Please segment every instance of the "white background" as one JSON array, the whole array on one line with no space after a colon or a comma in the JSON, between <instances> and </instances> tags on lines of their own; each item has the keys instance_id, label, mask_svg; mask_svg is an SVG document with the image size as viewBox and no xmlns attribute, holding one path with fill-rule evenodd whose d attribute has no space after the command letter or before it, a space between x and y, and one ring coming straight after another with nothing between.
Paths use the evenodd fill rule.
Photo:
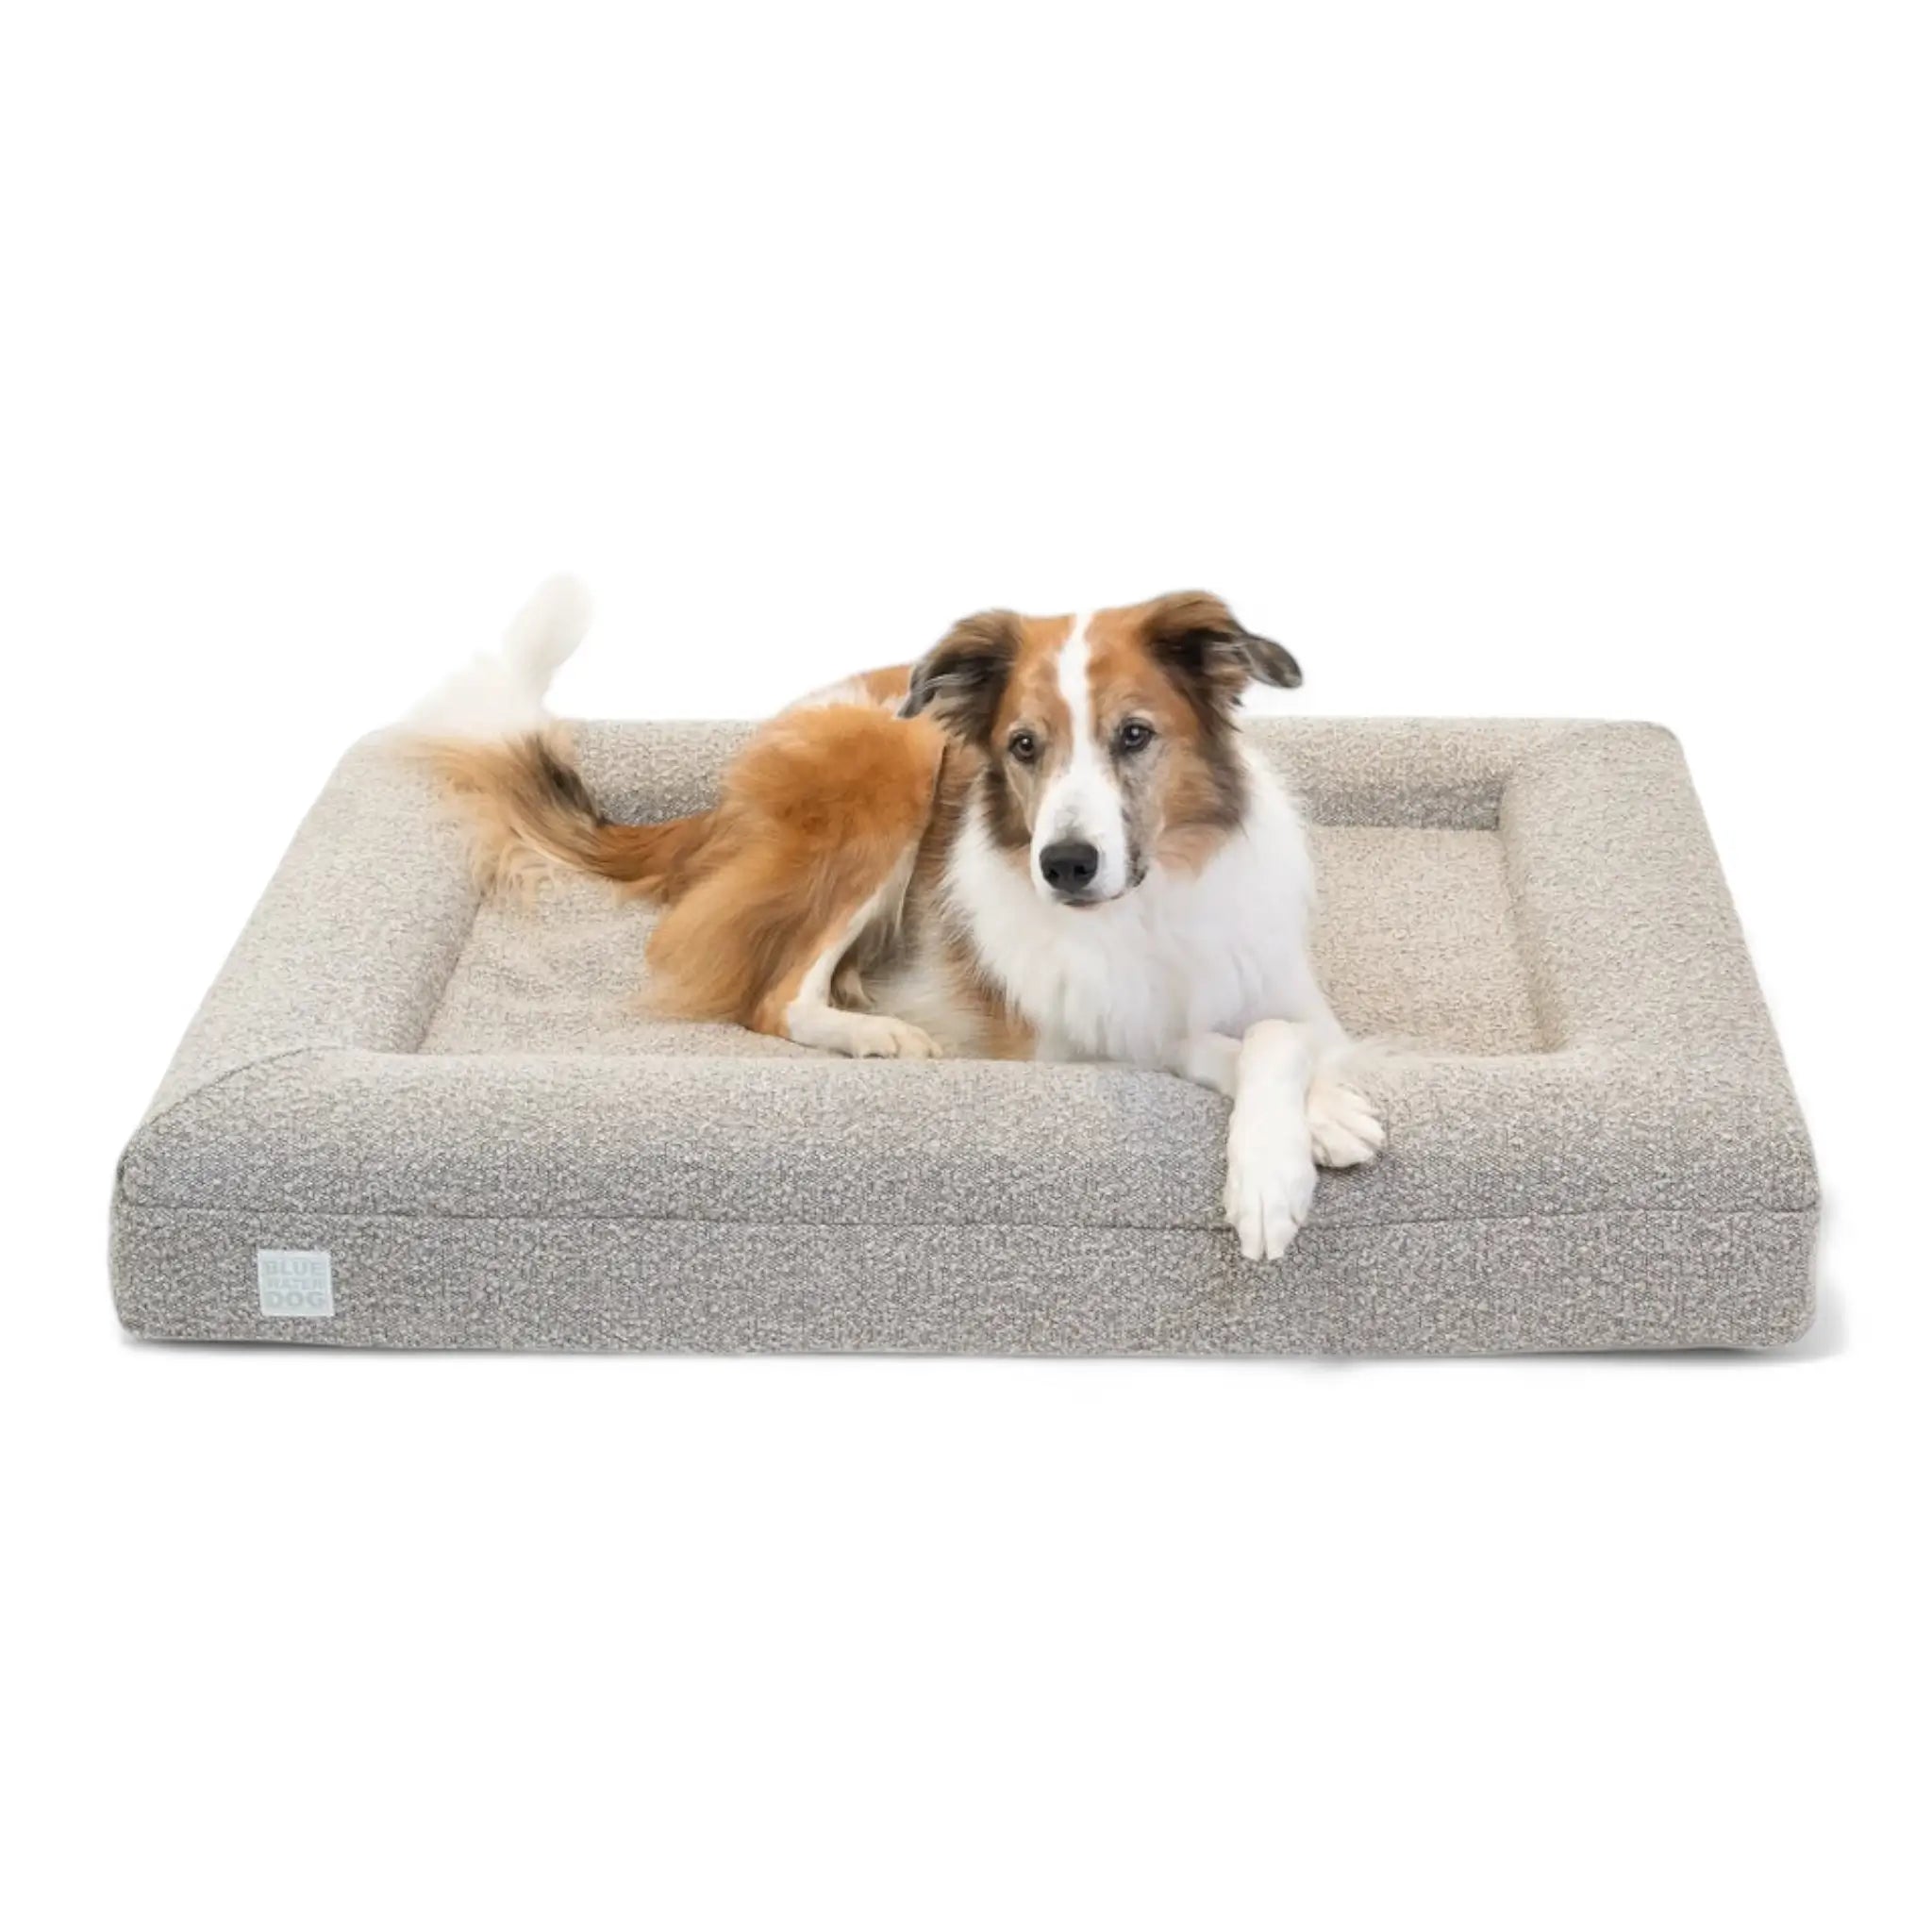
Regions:
<instances>
[{"instance_id":1,"label":"white background","mask_svg":"<svg viewBox=\"0 0 1932 1932\"><path fill-rule=\"evenodd\" d=\"M1915 5L834 6L14 8L0 45L8 936L5 1368L9 1920L26 1926L1901 1926L1925 1924L1925 822L1928 477L1928 20ZM1344 1363L391 1357L134 1345L114 1325L103 1257L112 1161L297 818L346 740L399 712L560 565L591 580L601 621L558 695L579 713L740 714L921 644L981 604L1057 610L1203 583L1302 658L1306 711L1658 717L1684 737L1815 1135L1828 1202L1818 1327L1780 1357Z\"/></svg>"}]
</instances>

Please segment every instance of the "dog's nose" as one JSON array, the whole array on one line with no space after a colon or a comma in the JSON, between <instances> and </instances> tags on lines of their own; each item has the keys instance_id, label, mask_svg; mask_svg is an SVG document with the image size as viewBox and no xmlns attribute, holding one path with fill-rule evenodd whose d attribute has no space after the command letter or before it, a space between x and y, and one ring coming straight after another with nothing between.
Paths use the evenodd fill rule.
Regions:
<instances>
[{"instance_id":1,"label":"dog's nose","mask_svg":"<svg viewBox=\"0 0 1932 1932\"><path fill-rule=\"evenodd\" d=\"M1043 848L1040 857L1041 873L1046 884L1056 891L1070 892L1083 890L1091 884L1099 870L1099 855L1094 845L1082 841L1059 841Z\"/></svg>"}]
</instances>

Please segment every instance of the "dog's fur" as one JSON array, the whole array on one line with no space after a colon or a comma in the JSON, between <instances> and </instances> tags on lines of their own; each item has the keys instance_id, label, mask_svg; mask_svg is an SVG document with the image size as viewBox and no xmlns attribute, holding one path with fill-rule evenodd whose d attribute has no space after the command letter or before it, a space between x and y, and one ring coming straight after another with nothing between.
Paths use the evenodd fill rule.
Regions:
<instances>
[{"instance_id":1,"label":"dog's fur","mask_svg":"<svg viewBox=\"0 0 1932 1932\"><path fill-rule=\"evenodd\" d=\"M732 763L713 809L652 825L615 824L598 812L542 700L551 677L587 628L589 605L576 586L559 579L539 591L498 653L460 674L410 720L414 743L473 816L479 861L493 878L545 859L593 874L665 906L647 946L655 1002L685 1017L722 1019L844 1055L924 1058L938 1054L1106 1059L1171 1070L1232 1098L1225 1209L1247 1257L1275 1258L1298 1231L1313 1197L1315 1162L1341 1167L1374 1158L1383 1129L1346 1076L1350 1047L1319 986L1307 949L1313 887L1305 834L1293 802L1241 740L1236 712L1249 682L1298 686L1301 672L1283 647L1247 632L1220 599L1193 591L1067 619L990 611L961 621L918 663L868 673L808 697L772 720Z\"/></svg>"}]
</instances>

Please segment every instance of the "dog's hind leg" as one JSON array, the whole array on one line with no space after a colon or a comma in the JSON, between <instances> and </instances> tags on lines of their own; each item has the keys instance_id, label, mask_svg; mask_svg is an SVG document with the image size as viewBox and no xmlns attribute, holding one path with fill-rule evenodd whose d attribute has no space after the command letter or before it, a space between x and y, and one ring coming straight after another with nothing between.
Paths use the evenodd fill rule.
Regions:
<instances>
[{"instance_id":1,"label":"dog's hind leg","mask_svg":"<svg viewBox=\"0 0 1932 1932\"><path fill-rule=\"evenodd\" d=\"M942 746L936 731L848 704L782 717L747 748L726 777L717 833L700 875L660 920L647 947L656 1003L664 1010L696 1018L730 1019L758 1032L855 1057L927 1058L939 1051L925 1032L903 1021L864 1009L856 968L891 952L931 810Z\"/></svg>"},{"instance_id":2,"label":"dog's hind leg","mask_svg":"<svg viewBox=\"0 0 1932 1932\"><path fill-rule=\"evenodd\" d=\"M797 976L773 991L762 1009L763 1030L779 1033L797 1043L858 1058L926 1058L939 1057L940 1047L923 1029L890 1015L850 1009L832 1003L833 983L841 964L874 920L894 917L906 884L903 867L840 924Z\"/></svg>"}]
</instances>

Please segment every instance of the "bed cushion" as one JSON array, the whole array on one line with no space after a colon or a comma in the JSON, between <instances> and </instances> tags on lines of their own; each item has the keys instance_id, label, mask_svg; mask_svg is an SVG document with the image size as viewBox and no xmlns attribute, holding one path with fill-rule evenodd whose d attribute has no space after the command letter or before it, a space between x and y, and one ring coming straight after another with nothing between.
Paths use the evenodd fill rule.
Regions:
<instances>
[{"instance_id":1,"label":"bed cushion","mask_svg":"<svg viewBox=\"0 0 1932 1932\"><path fill-rule=\"evenodd\" d=\"M1283 1261L1244 1263L1218 1211L1227 1103L1168 1075L1116 1067L841 1060L732 1028L655 1019L639 1003L649 909L560 874L524 897L478 894L461 828L386 736L355 746L330 779L199 1013L120 1165L112 1209L114 1290L125 1324L143 1337L386 1346L1116 1353L1492 1351L1777 1344L1807 1324L1818 1191L1807 1138L1676 741L1654 725L1321 720L1250 727L1307 804L1324 898L1318 943L1333 999L1351 1027L1406 1041L1374 1077L1391 1145L1374 1168L1323 1174L1311 1220ZM748 724L593 724L577 727L586 779L607 811L640 819L700 808Z\"/></svg>"}]
</instances>

